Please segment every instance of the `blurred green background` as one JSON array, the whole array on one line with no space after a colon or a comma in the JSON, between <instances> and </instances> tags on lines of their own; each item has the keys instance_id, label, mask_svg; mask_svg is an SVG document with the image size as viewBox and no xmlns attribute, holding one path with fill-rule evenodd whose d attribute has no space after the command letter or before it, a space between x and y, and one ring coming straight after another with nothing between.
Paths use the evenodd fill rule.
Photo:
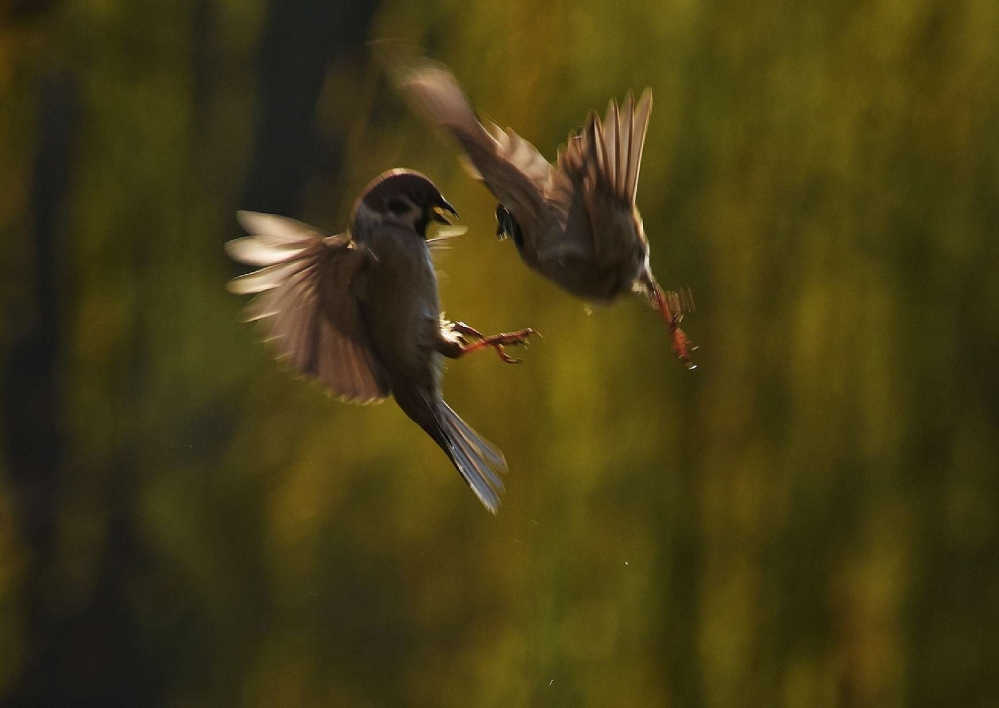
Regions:
<instances>
[{"instance_id":1,"label":"blurred green background","mask_svg":"<svg viewBox=\"0 0 999 708\"><path fill-rule=\"evenodd\" d=\"M0 704L15 706L997 706L999 697L999 4L992 0L536 2L252 0L6 1L0 7ZM491 332L532 325L543 333L517 368L486 354L449 364L444 395L471 424L505 451L511 471L500 517L486 514L435 445L391 403L369 409L340 404L285 374L238 316L242 304L223 287L239 270L222 255L239 207L293 215L332 230L344 227L355 194L376 174L395 165L419 169L439 184L471 230L443 260L442 298L448 314ZM699 349L693 374L672 359L662 322L637 297L592 312L521 266L511 245L494 240L493 198L461 173L453 147L429 136L378 75L363 42L380 35L410 39L453 67L481 111L533 141L548 158L590 108L650 85L656 96L639 191L655 272L666 288L691 287L699 308L684 324Z\"/></svg>"}]
</instances>

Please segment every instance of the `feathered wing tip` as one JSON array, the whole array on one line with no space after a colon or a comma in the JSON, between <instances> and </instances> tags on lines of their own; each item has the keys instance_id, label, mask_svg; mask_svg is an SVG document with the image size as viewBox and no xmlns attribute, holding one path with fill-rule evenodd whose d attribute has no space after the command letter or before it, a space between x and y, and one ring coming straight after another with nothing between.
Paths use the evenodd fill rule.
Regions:
<instances>
[{"instance_id":1,"label":"feathered wing tip","mask_svg":"<svg viewBox=\"0 0 999 708\"><path fill-rule=\"evenodd\" d=\"M426 243L429 250L432 262L439 282L448 282L448 274L441 269L442 262L446 253L451 247L451 242L463 235L467 232L467 227L451 225L438 227L435 236L426 239Z\"/></svg>"},{"instance_id":2,"label":"feathered wing tip","mask_svg":"<svg viewBox=\"0 0 999 708\"><path fill-rule=\"evenodd\" d=\"M394 86L419 115L436 129L450 133L463 144L467 141L480 142L490 142L490 137L480 123L463 88L447 66L422 56L417 48L407 46L395 40L378 40L370 44L375 57Z\"/></svg>"},{"instance_id":3,"label":"feathered wing tip","mask_svg":"<svg viewBox=\"0 0 999 708\"><path fill-rule=\"evenodd\" d=\"M441 426L447 435L450 445L449 454L455 466L466 482L485 507L494 515L498 513L500 502L500 495L506 490L499 475L506 472L508 468L503 454L466 424L445 402L441 401L439 405L439 418Z\"/></svg>"},{"instance_id":4,"label":"feathered wing tip","mask_svg":"<svg viewBox=\"0 0 999 708\"><path fill-rule=\"evenodd\" d=\"M603 120L595 110L590 112L582 130L570 133L565 147L559 151L558 164L561 169L578 174L586 174L594 188L598 188L632 205L635 201L645 139L652 106L652 94L650 89L646 89L636 105L633 93L629 92L621 106L613 99L609 103Z\"/></svg>"},{"instance_id":5,"label":"feathered wing tip","mask_svg":"<svg viewBox=\"0 0 999 708\"><path fill-rule=\"evenodd\" d=\"M350 288L350 280L363 265L363 256L353 249L347 236L330 237L307 225L287 218L250 212L239 212L238 220L252 235L227 242L224 249L235 260L261 269L230 281L227 289L239 295L256 295L245 310L245 321L260 321L266 340L272 343L280 359L286 359L296 373L322 381L331 392L346 401L365 403L380 401L388 395L386 377L370 348Z\"/></svg>"},{"instance_id":6,"label":"feathered wing tip","mask_svg":"<svg viewBox=\"0 0 999 708\"><path fill-rule=\"evenodd\" d=\"M463 153L460 153L457 158L460 165L470 179L480 182L484 181L482 174L467 155Z\"/></svg>"},{"instance_id":7,"label":"feathered wing tip","mask_svg":"<svg viewBox=\"0 0 999 708\"><path fill-rule=\"evenodd\" d=\"M234 279L228 285L228 289L235 294L253 294L272 289L282 282L293 271L297 261L307 250L318 242L322 235L310 226L294 220L267 214L239 210L237 220L250 235L232 240L224 244L225 252L235 261L251 266L264 267L260 270Z\"/></svg>"},{"instance_id":8,"label":"feathered wing tip","mask_svg":"<svg viewBox=\"0 0 999 708\"><path fill-rule=\"evenodd\" d=\"M449 249L451 241L466 234L469 228L461 225L445 225L438 227L434 236L426 239L427 244L431 251Z\"/></svg>"},{"instance_id":9,"label":"feathered wing tip","mask_svg":"<svg viewBox=\"0 0 999 708\"><path fill-rule=\"evenodd\" d=\"M604 141L606 178L612 193L619 196L622 192L622 182L618 179L624 171L619 164L619 157L625 153L630 145L630 125L627 132L623 131L620 124L620 116L617 103L612 98L609 102L604 123L605 130ZM622 137L629 142L629 146L622 144Z\"/></svg>"},{"instance_id":10,"label":"feathered wing tip","mask_svg":"<svg viewBox=\"0 0 999 708\"><path fill-rule=\"evenodd\" d=\"M628 101L630 109L627 116L630 133L629 148L627 152L627 164L624 182L624 194L633 203L635 202L645 140L652 109L652 89L646 88L643 92L638 104L634 104L633 94L629 94Z\"/></svg>"},{"instance_id":11,"label":"feathered wing tip","mask_svg":"<svg viewBox=\"0 0 999 708\"><path fill-rule=\"evenodd\" d=\"M516 201L530 204L540 199L538 191L547 186L552 170L551 166L531 143L508 128L504 130L491 122L480 120L461 84L447 66L422 56L416 48L407 47L395 41L382 40L371 44L375 56L398 91L419 115L433 128L448 135L457 141L465 153L459 160L471 178L485 182L501 201Z\"/></svg>"}]
</instances>

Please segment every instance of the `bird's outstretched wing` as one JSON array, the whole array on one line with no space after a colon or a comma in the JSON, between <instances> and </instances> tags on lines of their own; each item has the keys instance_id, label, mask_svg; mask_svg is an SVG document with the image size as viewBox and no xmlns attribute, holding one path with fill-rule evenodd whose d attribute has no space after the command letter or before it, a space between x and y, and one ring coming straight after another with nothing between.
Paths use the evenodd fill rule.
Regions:
<instances>
[{"instance_id":1,"label":"bird's outstretched wing","mask_svg":"<svg viewBox=\"0 0 999 708\"><path fill-rule=\"evenodd\" d=\"M558 170L582 179L588 191L599 192L629 209L635 205L638 181L645 139L652 107L652 89L646 89L636 105L633 93L629 93L620 109L614 98L610 100L603 122L595 111L591 111L583 130L570 134L566 147L559 150L557 160Z\"/></svg>"},{"instance_id":2,"label":"bird's outstretched wing","mask_svg":"<svg viewBox=\"0 0 999 708\"><path fill-rule=\"evenodd\" d=\"M591 112L582 130L569 136L566 146L560 149L557 158L558 174L567 175L572 184L581 184L595 253L601 259L613 253L628 254L633 238L645 239L643 231L628 225L638 221L635 201L645 139L652 107L652 92L647 88L637 103L630 91L620 109L615 99L610 101L603 122L595 111ZM611 243L615 234L625 240L620 244Z\"/></svg>"},{"instance_id":3,"label":"bird's outstretched wing","mask_svg":"<svg viewBox=\"0 0 999 708\"><path fill-rule=\"evenodd\" d=\"M251 212L238 212L238 219L250 235L225 243L225 251L236 261L261 269L230 281L229 290L235 294L256 294L246 309L246 321L261 321L268 342L276 347L279 358L286 358L297 373L322 381L336 397L358 403L371 403L384 399L390 392L386 374L371 347L358 303L363 294L365 277L374 260L371 254L351 241L348 235L329 236L305 224L288 218Z\"/></svg>"},{"instance_id":4,"label":"bird's outstretched wing","mask_svg":"<svg viewBox=\"0 0 999 708\"><path fill-rule=\"evenodd\" d=\"M431 126L452 136L461 145L467 159L466 166L473 177L482 181L514 217L528 236L544 233L545 219L553 217L564 222L571 198L571 185L555 185L558 178L554 168L531 143L509 128L505 130L490 122L486 127L480 122L461 85L448 68L442 64L419 56L394 42L378 42L373 45L376 54L395 86L413 107Z\"/></svg>"}]
</instances>

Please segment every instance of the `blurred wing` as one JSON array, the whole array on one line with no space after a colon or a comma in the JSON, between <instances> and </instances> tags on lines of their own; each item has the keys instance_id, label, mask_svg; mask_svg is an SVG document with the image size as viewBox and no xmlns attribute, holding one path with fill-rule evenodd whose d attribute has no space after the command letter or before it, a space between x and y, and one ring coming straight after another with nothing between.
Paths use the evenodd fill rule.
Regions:
<instances>
[{"instance_id":1,"label":"blurred wing","mask_svg":"<svg viewBox=\"0 0 999 708\"><path fill-rule=\"evenodd\" d=\"M393 43L383 42L375 45L376 52L392 81L413 107L430 125L453 136L463 148L472 176L483 181L496 197L510 212L528 235L543 232L546 213L551 207L556 207L556 216L561 205L548 199L555 170L533 145L510 129L504 130L491 123L488 129L480 123L461 85L446 66L428 59L412 55Z\"/></svg>"},{"instance_id":2,"label":"blurred wing","mask_svg":"<svg viewBox=\"0 0 999 708\"><path fill-rule=\"evenodd\" d=\"M442 226L437 229L435 236L426 239L426 243L435 266L438 266L438 260L444 252L450 250L451 246L451 242L463 235L467 232L467 227L461 226Z\"/></svg>"},{"instance_id":3,"label":"blurred wing","mask_svg":"<svg viewBox=\"0 0 999 708\"><path fill-rule=\"evenodd\" d=\"M320 380L338 397L358 403L370 403L384 399L389 393L387 378L370 345L358 304L358 297L363 296L364 279L371 262L370 254L353 243L347 235L328 236L303 223L277 216L239 211L238 220L251 235L228 242L224 250L235 260L261 269L230 281L229 290L237 294L256 294L246 309L247 321L261 321L268 341L274 342L280 358L287 358L297 373Z\"/></svg>"},{"instance_id":4,"label":"blurred wing","mask_svg":"<svg viewBox=\"0 0 999 708\"><path fill-rule=\"evenodd\" d=\"M636 106L633 94L629 92L621 109L613 99L609 103L604 121L592 111L581 133L570 135L566 146L558 155L558 171L582 180L588 192L598 192L630 210L635 204L644 143L652 108L652 92L646 88Z\"/></svg>"},{"instance_id":5,"label":"blurred wing","mask_svg":"<svg viewBox=\"0 0 999 708\"><path fill-rule=\"evenodd\" d=\"M631 253L635 239L644 240L644 233L634 225L640 223L635 202L645 138L652 107L652 91L646 88L636 106L633 94L629 93L620 109L613 98L609 103L604 121L592 111L582 132L570 135L566 147L558 153L558 175L575 184L581 184L585 208L582 212L574 211L566 229L568 234L588 234L592 239L592 247L598 261Z\"/></svg>"}]
</instances>

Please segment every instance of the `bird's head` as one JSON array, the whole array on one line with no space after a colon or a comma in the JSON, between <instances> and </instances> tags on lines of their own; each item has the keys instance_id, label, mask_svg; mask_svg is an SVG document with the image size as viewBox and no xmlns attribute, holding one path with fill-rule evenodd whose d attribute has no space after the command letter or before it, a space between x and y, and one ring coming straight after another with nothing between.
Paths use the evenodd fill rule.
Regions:
<instances>
[{"instance_id":1,"label":"bird's head","mask_svg":"<svg viewBox=\"0 0 999 708\"><path fill-rule=\"evenodd\" d=\"M450 224L446 214L459 216L454 208L443 196L440 191L426 176L412 170L394 169L381 174L370 183L362 193L354 210L355 220L361 207L384 222L393 222L406 228L411 228L422 237L426 239L426 229L431 221Z\"/></svg>"}]
</instances>

